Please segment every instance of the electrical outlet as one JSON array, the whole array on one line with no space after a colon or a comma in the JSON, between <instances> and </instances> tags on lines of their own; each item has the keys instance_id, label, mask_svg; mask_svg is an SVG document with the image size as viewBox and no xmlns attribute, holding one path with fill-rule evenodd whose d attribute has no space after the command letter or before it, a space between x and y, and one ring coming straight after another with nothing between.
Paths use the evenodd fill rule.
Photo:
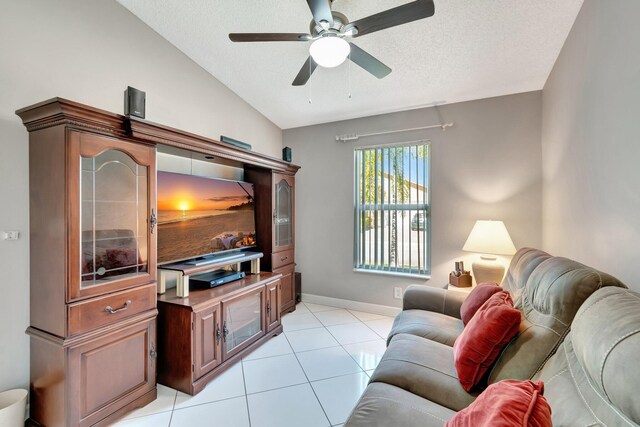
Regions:
<instances>
[{"instance_id":1,"label":"electrical outlet","mask_svg":"<svg viewBox=\"0 0 640 427\"><path fill-rule=\"evenodd\" d=\"M401 287L394 287L394 298L397 299L402 299L403 292Z\"/></svg>"},{"instance_id":2,"label":"electrical outlet","mask_svg":"<svg viewBox=\"0 0 640 427\"><path fill-rule=\"evenodd\" d=\"M19 231L4 231L2 234L3 240L7 240L14 241L19 239L20 235Z\"/></svg>"}]
</instances>

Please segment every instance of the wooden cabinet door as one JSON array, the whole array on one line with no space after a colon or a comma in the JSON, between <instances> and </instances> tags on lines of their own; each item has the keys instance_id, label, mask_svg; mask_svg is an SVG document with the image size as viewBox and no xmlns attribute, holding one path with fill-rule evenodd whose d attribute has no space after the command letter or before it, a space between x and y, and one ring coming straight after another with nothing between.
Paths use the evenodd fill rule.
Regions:
<instances>
[{"instance_id":1,"label":"wooden cabinet door","mask_svg":"<svg viewBox=\"0 0 640 427\"><path fill-rule=\"evenodd\" d=\"M267 296L266 311L266 318L267 332L271 331L280 324L281 320L281 283L279 279L266 285Z\"/></svg>"},{"instance_id":2,"label":"wooden cabinet door","mask_svg":"<svg viewBox=\"0 0 640 427\"><path fill-rule=\"evenodd\" d=\"M156 172L154 147L119 139L82 132L69 131L68 140L67 166L68 174L67 193L69 229L68 259L69 283L67 302L91 296L99 295L151 282L156 279Z\"/></svg>"},{"instance_id":3,"label":"wooden cabinet door","mask_svg":"<svg viewBox=\"0 0 640 427\"><path fill-rule=\"evenodd\" d=\"M266 332L266 325L264 313L266 305L266 296L265 287L263 286L246 293L231 297L222 301L223 342L222 347L223 360L226 360L244 349L264 335Z\"/></svg>"},{"instance_id":4,"label":"wooden cabinet door","mask_svg":"<svg viewBox=\"0 0 640 427\"><path fill-rule=\"evenodd\" d=\"M94 424L135 399L153 390L156 383L155 348L155 317L115 331L111 333L68 349L68 375L70 396L68 400L70 425L88 426Z\"/></svg>"},{"instance_id":5,"label":"wooden cabinet door","mask_svg":"<svg viewBox=\"0 0 640 427\"><path fill-rule=\"evenodd\" d=\"M282 313L294 307L295 305L295 292L294 279L293 275L295 268L295 264L290 265L286 266L273 270L274 273L279 273L284 276L280 279L281 283L281 306L280 311Z\"/></svg>"},{"instance_id":6,"label":"wooden cabinet door","mask_svg":"<svg viewBox=\"0 0 640 427\"><path fill-rule=\"evenodd\" d=\"M272 238L272 252L277 252L294 248L294 200L294 177L287 174L273 173L273 200L274 208Z\"/></svg>"},{"instance_id":7,"label":"wooden cabinet door","mask_svg":"<svg viewBox=\"0 0 640 427\"><path fill-rule=\"evenodd\" d=\"M220 305L217 304L200 312L194 313L194 365L193 369L194 375L194 380L202 376L213 369L221 363L222 353L221 354L222 330L220 319Z\"/></svg>"}]
</instances>

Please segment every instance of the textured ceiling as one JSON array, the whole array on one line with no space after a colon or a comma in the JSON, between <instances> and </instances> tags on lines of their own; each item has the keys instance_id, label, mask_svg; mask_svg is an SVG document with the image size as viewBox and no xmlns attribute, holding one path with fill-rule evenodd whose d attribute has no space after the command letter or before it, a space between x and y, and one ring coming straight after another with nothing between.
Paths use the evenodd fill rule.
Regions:
<instances>
[{"instance_id":1,"label":"textured ceiling","mask_svg":"<svg viewBox=\"0 0 640 427\"><path fill-rule=\"evenodd\" d=\"M283 129L445 103L451 103L542 89L582 4L583 0L435 0L435 15L429 18L356 38L354 42L394 70L387 78L379 80L348 61L334 69L318 68L305 87L292 87L291 83L308 56L308 42L232 43L227 36L229 32L308 32L311 15L305 0L122 0L117 1L276 124ZM408 2L404 0L336 0L332 9L342 12L352 21Z\"/></svg>"}]
</instances>

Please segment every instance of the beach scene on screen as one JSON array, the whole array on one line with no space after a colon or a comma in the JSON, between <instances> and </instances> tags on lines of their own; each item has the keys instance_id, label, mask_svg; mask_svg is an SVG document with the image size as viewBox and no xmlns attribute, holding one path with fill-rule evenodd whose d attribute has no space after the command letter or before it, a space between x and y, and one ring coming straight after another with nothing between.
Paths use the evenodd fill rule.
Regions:
<instances>
[{"instance_id":1,"label":"beach scene on screen","mask_svg":"<svg viewBox=\"0 0 640 427\"><path fill-rule=\"evenodd\" d=\"M159 171L157 176L158 234L158 242L157 246L158 264L194 258L218 252L255 246L254 190L252 184L243 182L217 179Z\"/></svg>"}]
</instances>

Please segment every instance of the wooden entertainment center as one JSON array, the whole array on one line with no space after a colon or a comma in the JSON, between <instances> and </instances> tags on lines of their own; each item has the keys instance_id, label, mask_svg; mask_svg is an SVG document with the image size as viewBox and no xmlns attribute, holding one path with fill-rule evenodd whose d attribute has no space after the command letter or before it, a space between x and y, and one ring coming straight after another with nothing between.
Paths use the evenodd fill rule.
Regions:
<instances>
[{"instance_id":1,"label":"wooden entertainment center","mask_svg":"<svg viewBox=\"0 0 640 427\"><path fill-rule=\"evenodd\" d=\"M281 160L168 127L97 109L58 97L17 111L29 133L31 273L30 295L31 325L27 330L31 344L30 425L63 426L108 425L136 407L143 406L156 398L156 374L159 382L193 395L201 390L208 381L281 330L281 313L295 309L294 270L294 176L299 167ZM157 267L156 146L173 147L213 158L212 162L243 169L245 180L255 185L255 207L258 250L264 253L261 272L253 264L245 278L211 289L191 291L187 298L180 298L172 288L157 297Z\"/></svg>"}]
</instances>

